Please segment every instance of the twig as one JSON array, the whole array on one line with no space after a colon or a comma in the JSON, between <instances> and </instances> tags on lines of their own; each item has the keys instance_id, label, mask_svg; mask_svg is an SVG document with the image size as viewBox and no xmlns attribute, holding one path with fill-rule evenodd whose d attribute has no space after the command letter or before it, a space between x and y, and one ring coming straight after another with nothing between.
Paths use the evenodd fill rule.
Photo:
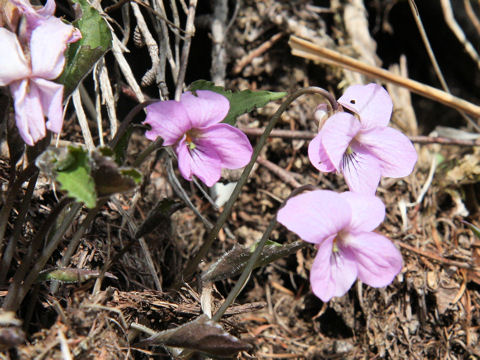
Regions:
<instances>
[{"instance_id":1,"label":"twig","mask_svg":"<svg viewBox=\"0 0 480 360\"><path fill-rule=\"evenodd\" d=\"M439 80L444 91L451 93L442 73L430 44L419 13L414 0L409 0L409 4L416 23L425 46L431 62L433 66L438 79ZM478 131L480 130L480 127L469 117L463 112L460 112L461 116L469 123Z\"/></svg>"},{"instance_id":2,"label":"twig","mask_svg":"<svg viewBox=\"0 0 480 360\"><path fill-rule=\"evenodd\" d=\"M162 55L160 64L160 68L158 74L157 83L160 83L160 81L165 81L165 56L168 61L170 66L173 78L175 82L178 76L178 62L174 60L172 52L170 45L170 37L167 24L170 23L166 17L164 5L162 0L153 0L153 6L157 8L160 12L160 17L162 21L160 21L160 27L157 31L159 35L160 41L160 54Z\"/></svg>"},{"instance_id":3,"label":"twig","mask_svg":"<svg viewBox=\"0 0 480 360\"><path fill-rule=\"evenodd\" d=\"M452 146L480 146L480 139L469 140L457 139L442 137L418 136L408 136L411 141L415 143L424 144L438 144ZM270 137L275 137L295 139L299 139L310 140L314 138L317 134L313 132L309 131L293 130L287 130L277 129L270 132ZM239 127L244 133L250 136L261 136L265 128L255 128Z\"/></svg>"},{"instance_id":4,"label":"twig","mask_svg":"<svg viewBox=\"0 0 480 360\"><path fill-rule=\"evenodd\" d=\"M95 106L96 114L95 118L97 123L97 127L99 135L99 144L102 148L104 146L103 129L102 111L101 107L102 103L101 98L100 79L99 72L100 65L103 59L103 56L95 65L92 74L93 79L94 83L95 97ZM115 133L110 134L113 136Z\"/></svg>"},{"instance_id":5,"label":"twig","mask_svg":"<svg viewBox=\"0 0 480 360\"><path fill-rule=\"evenodd\" d=\"M140 30L152 62L152 67L143 76L141 82L142 86L147 86L151 84L153 79L155 81L159 68L160 64L160 60L158 50L158 46L150 32L143 16L140 10L138 5L135 3L131 3L132 8L136 19L137 19L137 25Z\"/></svg>"},{"instance_id":6,"label":"twig","mask_svg":"<svg viewBox=\"0 0 480 360\"><path fill-rule=\"evenodd\" d=\"M242 0L239 0L235 1L235 7L233 13L229 22L226 27L225 31L225 35L228 34L236 19L242 3Z\"/></svg>"},{"instance_id":7,"label":"twig","mask_svg":"<svg viewBox=\"0 0 480 360\"><path fill-rule=\"evenodd\" d=\"M414 0L408 0L409 5L418 29L426 49L431 62L433 66L438 79L440 82L442 87L445 91L450 93L448 86L445 80L442 72L439 66L429 41L425 30L419 13Z\"/></svg>"},{"instance_id":8,"label":"twig","mask_svg":"<svg viewBox=\"0 0 480 360\"><path fill-rule=\"evenodd\" d=\"M187 32L181 28L177 23L173 23L166 17L163 6L162 8L163 10L163 14L157 12L145 2L140 0L131 0L133 1L139 5L140 5L146 9L151 12L156 16L160 18L167 24L174 29L181 32Z\"/></svg>"},{"instance_id":9,"label":"twig","mask_svg":"<svg viewBox=\"0 0 480 360\"><path fill-rule=\"evenodd\" d=\"M190 50L191 40L195 33L194 23L197 0L190 0L188 13L186 23L186 27L185 29L186 33L182 50L180 65L178 76L176 80L175 100L179 101L183 88L186 71L188 60Z\"/></svg>"},{"instance_id":10,"label":"twig","mask_svg":"<svg viewBox=\"0 0 480 360\"><path fill-rule=\"evenodd\" d=\"M417 199L412 203L408 203L404 205L407 207L413 207L421 203L432 183L437 166L437 161L438 163L437 157L440 156L436 153L433 154L433 155L431 164L429 172L426 180L424 184L421 189L420 193L417 197Z\"/></svg>"},{"instance_id":11,"label":"twig","mask_svg":"<svg viewBox=\"0 0 480 360\"><path fill-rule=\"evenodd\" d=\"M246 55L239 60L237 62L232 71L233 74L236 75L240 73L246 65L250 63L254 58L259 56L265 52L269 49L285 34L281 32L272 36L270 39L251 51Z\"/></svg>"},{"instance_id":12,"label":"twig","mask_svg":"<svg viewBox=\"0 0 480 360\"><path fill-rule=\"evenodd\" d=\"M289 184L294 188L300 187L301 185L302 184L298 183L290 172L273 163L268 160L258 156L257 161L258 163L263 166L269 170L282 180L284 182Z\"/></svg>"},{"instance_id":13,"label":"twig","mask_svg":"<svg viewBox=\"0 0 480 360\"><path fill-rule=\"evenodd\" d=\"M228 10L228 0L214 0L214 9L213 18L211 23L212 43L212 60L210 72L213 83L220 86L224 86L225 82L226 68L226 59L227 59L225 47L226 25Z\"/></svg>"},{"instance_id":14,"label":"twig","mask_svg":"<svg viewBox=\"0 0 480 360\"><path fill-rule=\"evenodd\" d=\"M117 133L118 127L118 120L116 112L116 106L111 84L110 81L107 66L106 68L104 57L102 57L98 64L97 69L99 73L99 79L103 102L105 103L107 108L107 112L110 124L110 139Z\"/></svg>"},{"instance_id":15,"label":"twig","mask_svg":"<svg viewBox=\"0 0 480 360\"><path fill-rule=\"evenodd\" d=\"M181 29L180 24L180 20L177 7L176 2L175 0L170 0L170 7L174 23L178 29L183 32L183 29ZM179 64L180 58L180 41L181 37L178 32L172 30L172 31L175 35L174 51L175 61L176 64Z\"/></svg>"},{"instance_id":16,"label":"twig","mask_svg":"<svg viewBox=\"0 0 480 360\"><path fill-rule=\"evenodd\" d=\"M464 0L464 5L466 13L471 22L475 28L478 34L480 34L480 21L476 15L471 4L471 0Z\"/></svg>"},{"instance_id":17,"label":"twig","mask_svg":"<svg viewBox=\"0 0 480 360\"><path fill-rule=\"evenodd\" d=\"M292 54L298 56L315 61L341 66L364 74L372 77L404 87L415 93L461 111L463 111L475 117L480 117L480 106L474 104L433 87L421 83L392 73L384 69L366 64L362 62L333 50L320 47L309 41L299 38L295 36L291 36L289 42L292 49Z\"/></svg>"},{"instance_id":18,"label":"twig","mask_svg":"<svg viewBox=\"0 0 480 360\"><path fill-rule=\"evenodd\" d=\"M80 125L84 141L86 146L89 151L95 150L95 145L89 128L87 119L85 113L83 109L79 90L77 88L72 95L73 102L78 120Z\"/></svg>"},{"instance_id":19,"label":"twig","mask_svg":"<svg viewBox=\"0 0 480 360\"><path fill-rule=\"evenodd\" d=\"M444 18L447 24L458 40L464 47L464 48L467 53L472 59L480 70L480 59L479 55L473 46L467 38L455 19L452 7L450 0L441 0L440 2L442 7L443 15L444 13Z\"/></svg>"},{"instance_id":20,"label":"twig","mask_svg":"<svg viewBox=\"0 0 480 360\"><path fill-rule=\"evenodd\" d=\"M140 87L136 81L132 71L130 67L123 54L123 45L112 30L112 51L115 58L128 84L134 92L139 102L143 102L145 99Z\"/></svg>"},{"instance_id":21,"label":"twig","mask_svg":"<svg viewBox=\"0 0 480 360\"><path fill-rule=\"evenodd\" d=\"M70 351L67 340L62 330L59 327L57 337L58 337L60 344L61 351L63 360L73 360L73 358Z\"/></svg>"},{"instance_id":22,"label":"twig","mask_svg":"<svg viewBox=\"0 0 480 360\"><path fill-rule=\"evenodd\" d=\"M473 270L479 270L472 264L467 263L454 260L447 259L430 251L424 250L419 249L404 243L398 240L394 243L403 248L425 257L430 258L444 264L451 266Z\"/></svg>"}]
</instances>

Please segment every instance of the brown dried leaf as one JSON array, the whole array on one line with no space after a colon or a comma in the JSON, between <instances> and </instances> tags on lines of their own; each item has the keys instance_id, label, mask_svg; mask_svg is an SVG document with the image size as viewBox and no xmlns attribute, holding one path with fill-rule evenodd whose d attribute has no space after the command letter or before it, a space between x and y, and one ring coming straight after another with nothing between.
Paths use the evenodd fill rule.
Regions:
<instances>
[{"instance_id":1,"label":"brown dried leaf","mask_svg":"<svg viewBox=\"0 0 480 360\"><path fill-rule=\"evenodd\" d=\"M251 345L241 340L225 331L220 324L211 320L206 315L202 315L193 321L189 322L174 329L163 331L146 339L141 342L142 345L161 345L184 348L217 356L231 356L241 351L247 350L251 349Z\"/></svg>"}]
</instances>

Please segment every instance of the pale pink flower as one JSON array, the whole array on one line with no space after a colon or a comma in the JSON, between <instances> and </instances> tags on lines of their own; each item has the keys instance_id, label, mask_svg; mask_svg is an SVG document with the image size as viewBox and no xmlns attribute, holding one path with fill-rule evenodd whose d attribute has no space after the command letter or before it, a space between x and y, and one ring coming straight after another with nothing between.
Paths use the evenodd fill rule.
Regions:
<instances>
[{"instance_id":1,"label":"pale pink flower","mask_svg":"<svg viewBox=\"0 0 480 360\"><path fill-rule=\"evenodd\" d=\"M74 42L81 38L81 33L74 27L53 16L55 9L55 0L48 0L43 8L36 10L27 1L11 1L23 11L26 19L26 28L18 35L4 28L0 28L0 41L2 53L0 57L0 86L9 85L14 99L16 124L23 139L28 145L33 145L39 140L46 136L46 128L56 133L61 131L63 120L63 85L50 81L55 79L62 73L65 62L64 52L68 43ZM45 125L45 115L48 119Z\"/></svg>"},{"instance_id":2,"label":"pale pink flower","mask_svg":"<svg viewBox=\"0 0 480 360\"><path fill-rule=\"evenodd\" d=\"M349 192L339 193L327 190L318 190L298 195L289 199L284 207L279 210L277 220L305 241L315 244L318 250L310 272L310 280L313 292L323 301L327 301L334 297L344 295L350 288L357 277L365 283L373 287L384 287L391 283L402 267L402 257L398 250L388 238L372 231L383 221L385 214L385 208L380 199L372 195Z\"/></svg>"},{"instance_id":3,"label":"pale pink flower","mask_svg":"<svg viewBox=\"0 0 480 360\"><path fill-rule=\"evenodd\" d=\"M196 90L196 96L189 92L183 93L179 102L173 100L157 102L147 107L147 116L144 123L151 125L151 129L145 133L146 137L152 141L159 137L163 138L163 146L173 146L178 156L178 163L180 172L185 179L192 180L192 175L196 176L208 186L212 186L221 178L221 168L234 169L243 167L250 161L252 153L252 147L246 135L238 129L230 125L221 122L228 113L230 105L227 98L217 93L206 90Z\"/></svg>"},{"instance_id":4,"label":"pale pink flower","mask_svg":"<svg viewBox=\"0 0 480 360\"><path fill-rule=\"evenodd\" d=\"M351 191L374 194L382 176L397 178L407 176L412 172L417 159L417 153L411 141L399 131L387 126L390 120L392 109L392 101L385 89L375 84L355 85L348 88L344 94L338 101L342 106L354 112L359 118L347 112L337 112L327 120L309 146L308 152L310 160L317 169L324 172L336 171L342 173Z\"/></svg>"}]
</instances>

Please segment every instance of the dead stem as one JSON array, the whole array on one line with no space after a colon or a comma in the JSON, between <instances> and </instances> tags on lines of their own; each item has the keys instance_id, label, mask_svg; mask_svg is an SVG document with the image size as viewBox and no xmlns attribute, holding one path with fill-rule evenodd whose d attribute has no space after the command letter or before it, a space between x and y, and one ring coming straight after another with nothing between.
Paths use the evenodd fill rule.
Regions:
<instances>
[{"instance_id":1,"label":"dead stem","mask_svg":"<svg viewBox=\"0 0 480 360\"><path fill-rule=\"evenodd\" d=\"M420 33L422 39L426 49L428 55L433 66L438 79L444 91L451 93L441 70L439 66L427 35L425 30L419 13L414 0L408 0L413 16ZM480 130L480 127L469 117L463 112L460 112L461 116L478 131Z\"/></svg>"},{"instance_id":2,"label":"dead stem","mask_svg":"<svg viewBox=\"0 0 480 360\"><path fill-rule=\"evenodd\" d=\"M20 306L26 294L29 290L53 252L58 246L65 232L71 224L77 213L81 209L81 204L75 203L70 210L60 226L52 237L42 253L32 266L33 257L61 212L67 204L71 203L72 199L68 198L63 198L52 211L32 241L27 253L23 259L22 263L15 273L13 281L10 285L7 295L3 305L3 309L9 311L16 311ZM26 278L24 277L30 269Z\"/></svg>"},{"instance_id":3,"label":"dead stem","mask_svg":"<svg viewBox=\"0 0 480 360\"><path fill-rule=\"evenodd\" d=\"M480 146L480 139L468 140L448 138L446 137L417 136L408 136L412 142L422 144L437 144L453 146ZM317 135L317 133L309 131L277 129L270 132L270 137L311 140ZM246 134L250 136L260 136L264 133L264 128L257 128L239 127Z\"/></svg>"},{"instance_id":4,"label":"dead stem","mask_svg":"<svg viewBox=\"0 0 480 360\"><path fill-rule=\"evenodd\" d=\"M475 117L480 117L480 106L471 103L463 99L454 96L443 91L421 83L392 73L384 69L366 64L362 62L333 50L321 47L309 41L299 38L295 36L291 36L289 42L293 55L320 62L343 67L366 75L404 87L415 93L461 111L463 111Z\"/></svg>"},{"instance_id":5,"label":"dead stem","mask_svg":"<svg viewBox=\"0 0 480 360\"><path fill-rule=\"evenodd\" d=\"M29 182L26 193L22 202L21 208L17 218L15 222L14 228L8 244L4 252L2 262L0 266L0 284L4 283L8 270L10 267L13 256L22 230L25 223L26 216L31 205L32 196L36 186L38 177L38 170L32 177Z\"/></svg>"},{"instance_id":6,"label":"dead stem","mask_svg":"<svg viewBox=\"0 0 480 360\"><path fill-rule=\"evenodd\" d=\"M197 0L190 0L190 3L186 23L186 33L183 46L179 71L176 84L175 95L175 100L179 101L181 94L183 91L183 85L186 73L187 64L190 51L191 40L194 35L195 31L194 23Z\"/></svg>"}]
</instances>

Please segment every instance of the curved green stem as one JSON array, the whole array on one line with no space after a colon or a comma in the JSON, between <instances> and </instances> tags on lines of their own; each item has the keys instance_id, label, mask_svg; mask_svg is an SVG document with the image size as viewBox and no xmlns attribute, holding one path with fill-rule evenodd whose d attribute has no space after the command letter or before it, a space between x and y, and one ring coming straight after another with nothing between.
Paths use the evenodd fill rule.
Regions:
<instances>
[{"instance_id":1,"label":"curved green stem","mask_svg":"<svg viewBox=\"0 0 480 360\"><path fill-rule=\"evenodd\" d=\"M195 272L200 262L205 256L210 248L218 233L226 221L230 214L234 203L240 194L242 186L244 185L270 133L273 129L281 115L294 100L305 94L318 94L322 95L328 99L334 109L338 109L338 104L329 92L319 87L310 87L298 90L290 95L286 99L271 118L262 135L259 139L257 144L253 152L252 158L245 168L229 200L226 204L214 227L210 231L205 242L201 247L199 251L193 259L187 265L182 275L184 279L177 279L176 288L183 281L188 281Z\"/></svg>"},{"instance_id":2,"label":"curved green stem","mask_svg":"<svg viewBox=\"0 0 480 360\"><path fill-rule=\"evenodd\" d=\"M256 248L254 252L251 256L244 270L237 281L233 289L232 289L220 308L214 315L212 318L213 321L219 321L229 306L233 303L240 292L242 290L248 279L270 235L277 223L275 214L275 217L271 221L268 227L264 233Z\"/></svg>"},{"instance_id":3,"label":"curved green stem","mask_svg":"<svg viewBox=\"0 0 480 360\"><path fill-rule=\"evenodd\" d=\"M212 318L215 321L219 321L227 309L235 300L238 295L244 287L249 278L251 273L253 270L272 231L277 223L276 219L277 215L275 215L257 245L253 253L250 257L240 277L222 305ZM288 197L282 204L279 209L281 209L287 202L291 198L302 192L315 190L315 186L309 184L293 189Z\"/></svg>"}]
</instances>

